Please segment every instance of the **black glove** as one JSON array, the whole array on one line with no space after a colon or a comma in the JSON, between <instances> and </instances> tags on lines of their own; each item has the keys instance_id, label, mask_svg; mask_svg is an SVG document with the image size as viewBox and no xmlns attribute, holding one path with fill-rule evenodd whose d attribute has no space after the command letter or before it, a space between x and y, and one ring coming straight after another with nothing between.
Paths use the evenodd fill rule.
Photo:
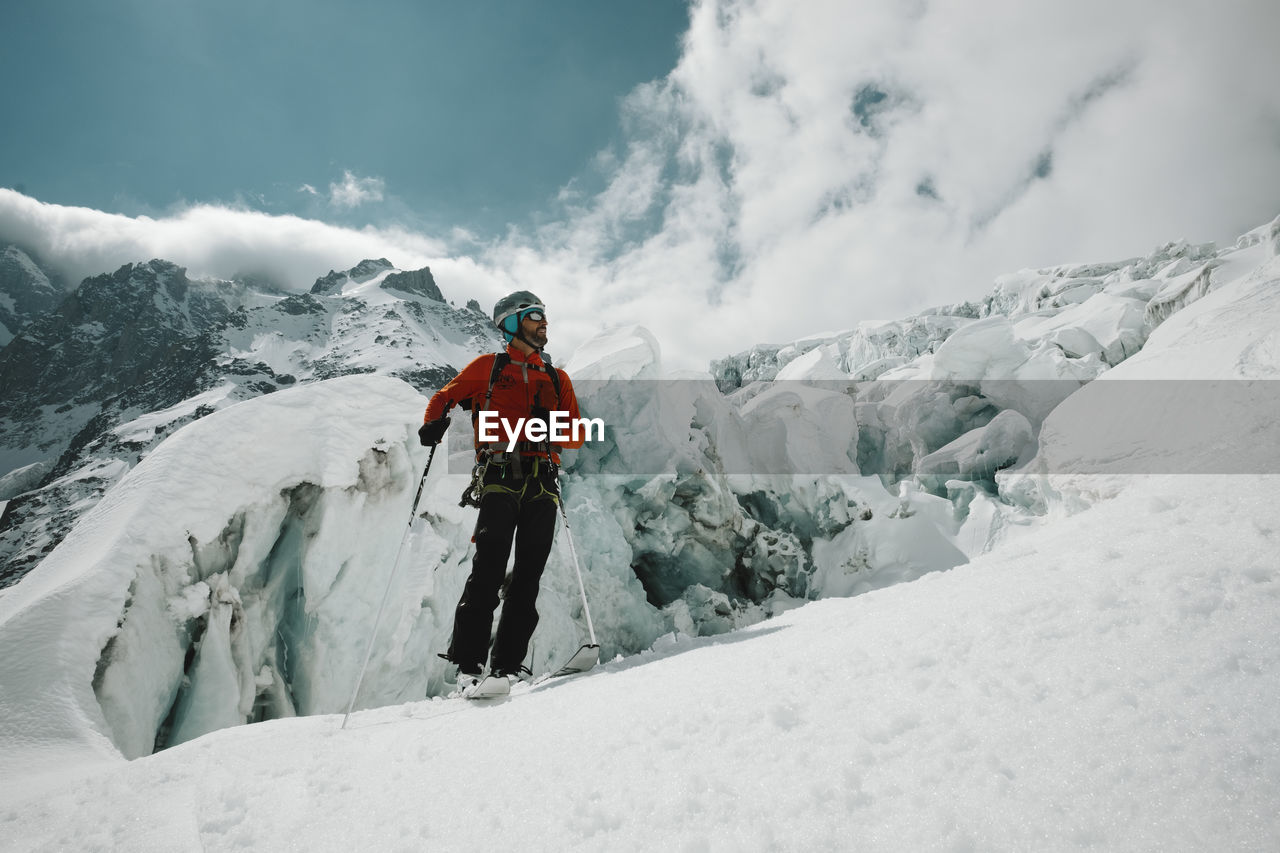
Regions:
<instances>
[{"instance_id":1,"label":"black glove","mask_svg":"<svg viewBox=\"0 0 1280 853\"><path fill-rule=\"evenodd\" d=\"M444 436L450 423L450 417L441 417L441 418L424 423L418 432L422 446L433 446L438 445Z\"/></svg>"}]
</instances>

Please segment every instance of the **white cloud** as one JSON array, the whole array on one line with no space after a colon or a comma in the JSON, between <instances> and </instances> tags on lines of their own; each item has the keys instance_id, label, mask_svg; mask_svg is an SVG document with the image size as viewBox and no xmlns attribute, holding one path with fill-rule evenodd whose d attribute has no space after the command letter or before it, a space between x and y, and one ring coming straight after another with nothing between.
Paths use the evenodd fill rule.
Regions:
<instances>
[{"instance_id":1,"label":"white cloud","mask_svg":"<svg viewBox=\"0 0 1280 853\"><path fill-rule=\"evenodd\" d=\"M0 189L0 235L35 251L74 284L88 276L112 271L122 265L161 257L187 267L194 277L228 277L240 272L266 275L288 289L307 290L316 278L333 269L346 269L363 259L385 257L402 268L447 264L465 269L475 266L469 262L450 260L444 242L400 229L346 228L292 216L278 216L245 209L198 205L163 218L131 217L89 209L44 203L10 190Z\"/></svg>"},{"instance_id":2,"label":"white cloud","mask_svg":"<svg viewBox=\"0 0 1280 853\"><path fill-rule=\"evenodd\" d=\"M552 306L554 351L561 356L603 324L643 323L656 333L672 365L695 366L762 341L778 342L984 295L996 275L1028 266L1124 258L1171 239L1226 240L1280 214L1280 55L1273 46L1280 10L1273 0L1081 0L1067 5L1054 0L808 0L705 0L694 4L679 63L666 78L637 88L622 104L625 145L595 157L606 187L593 197L570 185L559 197L565 215L534 233L514 232L493 244L460 232L443 241L389 228L357 230L239 210L200 206L162 219L135 219L48 205L0 190L0 231L90 274L156 255L188 265L197 275L267 270L296 287L366 257L386 256L402 268L429 263L446 294L487 304L515 286L533 289ZM347 173L329 188L330 206L347 210L383 197L383 181Z\"/></svg>"},{"instance_id":3,"label":"white cloud","mask_svg":"<svg viewBox=\"0 0 1280 853\"><path fill-rule=\"evenodd\" d=\"M380 177L359 178L347 169L344 173L341 183L329 183L330 204L341 209L353 209L369 202L380 202L384 199L385 183Z\"/></svg>"},{"instance_id":4,"label":"white cloud","mask_svg":"<svg viewBox=\"0 0 1280 853\"><path fill-rule=\"evenodd\" d=\"M624 106L629 145L617 159L607 190L540 235L539 251L508 247L528 274L579 283L562 295L580 303L582 315L650 323L674 359L697 362L765 340L779 340L982 296L996 275L1022 267L1133 256L1169 239L1225 240L1280 213L1280 63L1272 42L1280 27L1280 8L1268 0L1234 2L1115 0L902 3L898 0L816 0L808 3L707 1L695 4L679 65L663 82L639 88Z\"/></svg>"}]
</instances>

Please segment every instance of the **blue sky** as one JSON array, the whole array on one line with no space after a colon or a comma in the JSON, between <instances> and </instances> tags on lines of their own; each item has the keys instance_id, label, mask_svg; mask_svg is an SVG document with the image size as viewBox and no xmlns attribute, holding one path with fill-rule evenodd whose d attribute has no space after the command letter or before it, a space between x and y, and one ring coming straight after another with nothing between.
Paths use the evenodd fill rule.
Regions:
<instances>
[{"instance_id":1,"label":"blue sky","mask_svg":"<svg viewBox=\"0 0 1280 853\"><path fill-rule=\"evenodd\" d=\"M130 214L163 212L179 204L219 202L354 221L349 205L329 205L328 186L348 176L383 195L381 215L490 232L536 215L570 179L591 183L593 155L618 140L620 99L639 84L664 76L674 67L689 14L682 0L615 2L588 0L441 2L437 0L219 0L215 3L192 0L12 0L6 3L6 46L0 57L10 129L0 137L0 184L50 202ZM359 220L378 219L378 204L368 205Z\"/></svg>"},{"instance_id":2,"label":"blue sky","mask_svg":"<svg viewBox=\"0 0 1280 853\"><path fill-rule=\"evenodd\" d=\"M702 368L711 358L986 296L998 276L1028 268L1129 259L1176 240L1226 243L1280 215L1280 2L1259 0L701 0L514 0L501 3L133 0L6 0L5 129L0 138L0 239L34 249L72 282L128 263L166 257L199 276L266 275L296 290L365 258L385 257L404 270L430 266L446 298L489 305L511 289L530 289L554 307L553 353L562 358L607 323L642 323L654 333L670 366Z\"/></svg>"}]
</instances>

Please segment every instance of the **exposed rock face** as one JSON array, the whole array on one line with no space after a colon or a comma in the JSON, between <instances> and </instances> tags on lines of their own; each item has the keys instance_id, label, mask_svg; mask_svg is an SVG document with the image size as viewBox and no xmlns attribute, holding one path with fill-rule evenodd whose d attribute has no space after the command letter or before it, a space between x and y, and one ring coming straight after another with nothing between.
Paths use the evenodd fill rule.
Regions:
<instances>
[{"instance_id":1,"label":"exposed rock face","mask_svg":"<svg viewBox=\"0 0 1280 853\"><path fill-rule=\"evenodd\" d=\"M396 375L425 391L439 386L474 354L501 346L496 333L484 319L446 304L428 269L400 273L384 258L321 277L309 292L286 296L256 280L215 281L191 280L184 269L162 259L127 265L112 273L86 279L75 291L25 325L0 355L0 501L7 501L0 522L0 588L15 582L61 540L76 520L156 444L180 426L226 406L300 382L356 373ZM28 290L53 287L24 254L5 250L5 268Z\"/></svg>"},{"instance_id":2,"label":"exposed rock face","mask_svg":"<svg viewBox=\"0 0 1280 853\"><path fill-rule=\"evenodd\" d=\"M444 298L435 282L429 267L415 271L391 273L383 280L382 287L397 290L403 293L419 296L439 302L445 302Z\"/></svg>"},{"instance_id":3,"label":"exposed rock face","mask_svg":"<svg viewBox=\"0 0 1280 853\"><path fill-rule=\"evenodd\" d=\"M67 448L67 430L50 430L49 407L57 414L75 408L93 408L109 401L117 409L155 410L183 399L202 386L204 369L218 352L217 333L229 322L233 309L209 284L192 285L183 269L165 261L154 260L144 265L126 265L112 274L90 278L55 309L35 320L0 353L0 384L7 390L0 402L0 434L6 446L38 446L44 456L61 455Z\"/></svg>"},{"instance_id":4,"label":"exposed rock face","mask_svg":"<svg viewBox=\"0 0 1280 853\"><path fill-rule=\"evenodd\" d=\"M374 260L368 259L362 261L351 269L344 272L333 271L316 281L310 292L314 294L331 294L340 293L343 287L349 282L362 283L370 280L395 268L386 258Z\"/></svg>"},{"instance_id":5,"label":"exposed rock face","mask_svg":"<svg viewBox=\"0 0 1280 853\"><path fill-rule=\"evenodd\" d=\"M64 289L59 281L42 269L37 260L16 246L9 246L0 251L0 347L7 345L32 320L55 307L65 295Z\"/></svg>"}]
</instances>

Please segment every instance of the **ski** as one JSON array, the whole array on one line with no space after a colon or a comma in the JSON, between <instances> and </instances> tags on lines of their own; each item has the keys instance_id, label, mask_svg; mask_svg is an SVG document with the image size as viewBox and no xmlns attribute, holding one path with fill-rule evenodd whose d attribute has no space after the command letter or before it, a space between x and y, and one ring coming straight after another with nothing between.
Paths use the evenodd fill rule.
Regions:
<instances>
[{"instance_id":1,"label":"ski","mask_svg":"<svg viewBox=\"0 0 1280 853\"><path fill-rule=\"evenodd\" d=\"M599 662L599 644L585 644L562 666L558 669L543 675L536 679L533 684L540 684L550 679L584 673L595 667Z\"/></svg>"},{"instance_id":2,"label":"ski","mask_svg":"<svg viewBox=\"0 0 1280 853\"><path fill-rule=\"evenodd\" d=\"M584 673L594 668L599 662L599 644L586 644L579 648L571 658L562 666L531 681L521 683L533 688L551 679ZM478 683L464 690L459 694L452 694L449 698L464 698L470 700L489 700L506 698L511 695L512 687L510 680L506 676L488 675Z\"/></svg>"},{"instance_id":3,"label":"ski","mask_svg":"<svg viewBox=\"0 0 1280 853\"><path fill-rule=\"evenodd\" d=\"M510 682L506 676L489 675L481 681L463 692L463 697L472 700L486 700L504 698L510 694Z\"/></svg>"}]
</instances>

